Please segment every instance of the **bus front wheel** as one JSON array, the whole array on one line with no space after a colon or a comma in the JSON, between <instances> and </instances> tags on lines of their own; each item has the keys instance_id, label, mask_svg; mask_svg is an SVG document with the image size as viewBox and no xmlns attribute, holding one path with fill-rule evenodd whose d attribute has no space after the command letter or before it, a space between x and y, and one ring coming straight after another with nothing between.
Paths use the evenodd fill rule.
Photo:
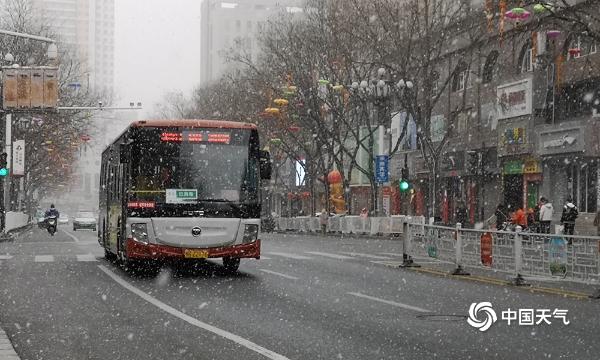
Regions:
<instances>
[{"instance_id":1,"label":"bus front wheel","mask_svg":"<svg viewBox=\"0 0 600 360\"><path fill-rule=\"evenodd\" d=\"M224 257L223 260L223 264L226 273L231 274L237 272L240 264L240 258Z\"/></svg>"}]
</instances>

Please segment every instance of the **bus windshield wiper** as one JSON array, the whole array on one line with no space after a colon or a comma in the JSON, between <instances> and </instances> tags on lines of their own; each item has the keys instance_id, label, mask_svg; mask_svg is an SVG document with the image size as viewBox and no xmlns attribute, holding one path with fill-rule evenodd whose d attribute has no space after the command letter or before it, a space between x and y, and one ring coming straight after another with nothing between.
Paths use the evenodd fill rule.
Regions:
<instances>
[{"instance_id":1,"label":"bus windshield wiper","mask_svg":"<svg viewBox=\"0 0 600 360\"><path fill-rule=\"evenodd\" d=\"M234 210L238 211L240 208L240 204L237 204L231 200L223 199L215 198L217 199L196 199L196 203L206 202L221 203L227 204L229 206Z\"/></svg>"}]
</instances>

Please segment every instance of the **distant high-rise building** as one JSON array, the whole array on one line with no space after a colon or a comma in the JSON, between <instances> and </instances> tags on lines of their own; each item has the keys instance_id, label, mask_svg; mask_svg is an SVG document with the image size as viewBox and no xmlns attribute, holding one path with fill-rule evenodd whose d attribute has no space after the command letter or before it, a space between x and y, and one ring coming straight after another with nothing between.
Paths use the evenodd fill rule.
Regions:
<instances>
[{"instance_id":1,"label":"distant high-rise building","mask_svg":"<svg viewBox=\"0 0 600 360\"><path fill-rule=\"evenodd\" d=\"M259 51L256 36L269 18L282 13L294 13L302 11L303 0L204 0L201 7L201 83L205 84L215 80L224 72L228 65L225 58L225 53L233 46L245 47L246 51L255 59Z\"/></svg>"},{"instance_id":2,"label":"distant high-rise building","mask_svg":"<svg viewBox=\"0 0 600 360\"><path fill-rule=\"evenodd\" d=\"M31 0L33 12L46 24L52 27L59 37L59 46L64 46L70 48L84 66L83 70L88 74L85 78L80 80L82 86L89 86L98 90L112 92L114 84L114 29L115 25L114 12L114 0Z\"/></svg>"}]
</instances>

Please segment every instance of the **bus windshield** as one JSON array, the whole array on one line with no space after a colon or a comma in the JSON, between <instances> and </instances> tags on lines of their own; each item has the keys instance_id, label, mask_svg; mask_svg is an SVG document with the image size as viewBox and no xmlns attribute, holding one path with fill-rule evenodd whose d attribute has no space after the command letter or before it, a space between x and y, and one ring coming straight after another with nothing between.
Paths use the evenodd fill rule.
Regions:
<instances>
[{"instance_id":1,"label":"bus windshield","mask_svg":"<svg viewBox=\"0 0 600 360\"><path fill-rule=\"evenodd\" d=\"M252 203L258 201L258 164L257 151L250 144L251 131L240 129L174 130L144 129L134 144L132 157L133 161L132 166L130 200L151 200L156 203L189 204L200 202L221 202Z\"/></svg>"}]
</instances>

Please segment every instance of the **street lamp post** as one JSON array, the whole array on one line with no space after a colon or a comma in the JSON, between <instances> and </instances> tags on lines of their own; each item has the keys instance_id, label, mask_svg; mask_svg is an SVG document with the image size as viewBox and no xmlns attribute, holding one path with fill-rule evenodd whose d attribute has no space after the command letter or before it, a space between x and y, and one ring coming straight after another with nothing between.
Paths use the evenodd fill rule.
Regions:
<instances>
[{"instance_id":1,"label":"street lamp post","mask_svg":"<svg viewBox=\"0 0 600 360\"><path fill-rule=\"evenodd\" d=\"M389 105L395 85L391 81L386 80L387 72L385 68L378 68L376 78L368 80L356 81L352 83L351 88L353 95L357 97L366 109L368 130L370 132L369 139L369 158L373 155L389 155L389 150L386 151L384 144L385 131L383 130L391 127L391 117L389 113ZM375 159L369 159L368 170L376 178L370 179L372 186L372 208L378 216L382 211L382 203L379 199L378 182L374 169L374 163ZM369 120L372 114L371 107L376 108L377 117L376 120L378 136L378 142L376 151L374 148L373 133L374 131ZM359 139L360 144L364 139Z\"/></svg>"}]
</instances>

